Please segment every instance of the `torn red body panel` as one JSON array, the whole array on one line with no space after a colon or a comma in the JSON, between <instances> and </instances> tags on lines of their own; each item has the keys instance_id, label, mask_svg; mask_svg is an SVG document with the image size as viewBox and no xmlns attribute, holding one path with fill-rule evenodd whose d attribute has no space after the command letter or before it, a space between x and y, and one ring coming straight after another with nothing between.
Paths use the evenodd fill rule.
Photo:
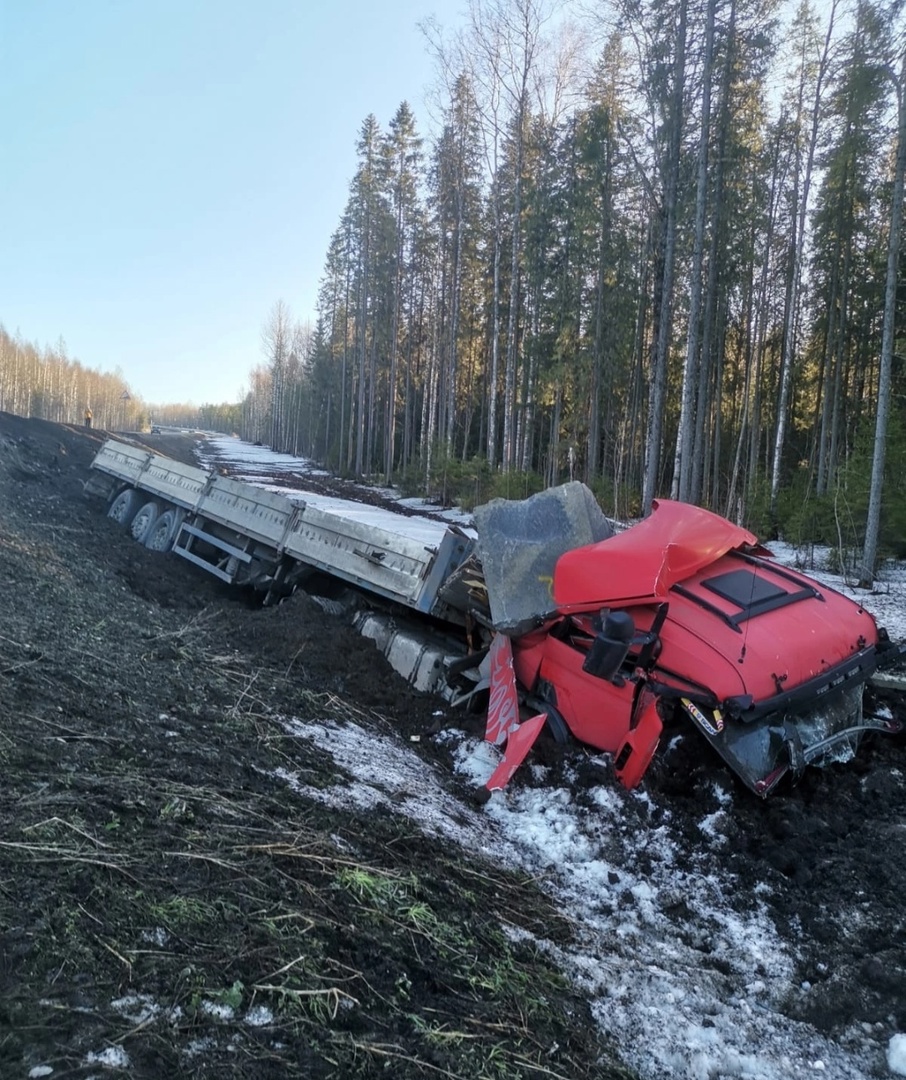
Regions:
<instances>
[{"instance_id":1,"label":"torn red body panel","mask_svg":"<svg viewBox=\"0 0 906 1080\"><path fill-rule=\"evenodd\" d=\"M655 500L652 515L627 530L604 541L567 552L558 560L554 577L554 598L559 612L581 611L603 605L653 602L664 598L672 586L687 579L715 562L729 551L746 548L763 553L754 534L706 510L675 501Z\"/></svg>"},{"instance_id":2,"label":"torn red body panel","mask_svg":"<svg viewBox=\"0 0 906 1080\"><path fill-rule=\"evenodd\" d=\"M627 734L623 743L616 752L614 760L614 768L616 776L624 786L631 789L638 785L649 766L658 746L663 728L663 723L659 714L657 696L649 690L643 690L634 715L634 725Z\"/></svg>"},{"instance_id":3,"label":"torn red body panel","mask_svg":"<svg viewBox=\"0 0 906 1080\"><path fill-rule=\"evenodd\" d=\"M546 721L546 716L542 714L533 717L518 725L509 735L503 757L486 784L488 791L498 790L504 787L521 764L534 744Z\"/></svg>"},{"instance_id":4,"label":"torn red body panel","mask_svg":"<svg viewBox=\"0 0 906 1080\"><path fill-rule=\"evenodd\" d=\"M490 649L491 674L490 679L490 691L486 732L486 740L496 745L505 744L511 732L519 727L519 706L518 695L513 667L513 655L511 640L503 635L497 634L493 639Z\"/></svg>"}]
</instances>

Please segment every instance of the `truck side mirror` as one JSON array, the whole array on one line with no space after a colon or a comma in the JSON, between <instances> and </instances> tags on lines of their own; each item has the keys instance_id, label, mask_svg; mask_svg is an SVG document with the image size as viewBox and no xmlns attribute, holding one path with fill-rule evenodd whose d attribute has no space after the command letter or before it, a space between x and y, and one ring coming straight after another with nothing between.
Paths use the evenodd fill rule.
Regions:
<instances>
[{"instance_id":1,"label":"truck side mirror","mask_svg":"<svg viewBox=\"0 0 906 1080\"><path fill-rule=\"evenodd\" d=\"M625 612L618 611L607 614L602 630L597 633L582 667L584 671L595 677L610 681L614 681L627 655L635 633L635 626L632 617Z\"/></svg>"}]
</instances>

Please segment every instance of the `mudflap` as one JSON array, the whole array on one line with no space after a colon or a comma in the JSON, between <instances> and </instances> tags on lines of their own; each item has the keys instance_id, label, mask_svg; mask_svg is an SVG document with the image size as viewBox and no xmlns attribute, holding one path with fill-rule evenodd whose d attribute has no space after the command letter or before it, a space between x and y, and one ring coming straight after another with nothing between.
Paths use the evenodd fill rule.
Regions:
<instances>
[{"instance_id":1,"label":"mudflap","mask_svg":"<svg viewBox=\"0 0 906 1080\"><path fill-rule=\"evenodd\" d=\"M628 789L636 788L648 768L657 749L663 729L663 723L657 707L657 697L650 689L642 688L635 710L636 721L618 750L614 759L615 775L622 785Z\"/></svg>"},{"instance_id":2,"label":"mudflap","mask_svg":"<svg viewBox=\"0 0 906 1080\"><path fill-rule=\"evenodd\" d=\"M485 785L488 792L501 789L507 784L523 761L537 739L547 720L547 715L543 713L526 720L509 733L503 758Z\"/></svg>"}]
</instances>

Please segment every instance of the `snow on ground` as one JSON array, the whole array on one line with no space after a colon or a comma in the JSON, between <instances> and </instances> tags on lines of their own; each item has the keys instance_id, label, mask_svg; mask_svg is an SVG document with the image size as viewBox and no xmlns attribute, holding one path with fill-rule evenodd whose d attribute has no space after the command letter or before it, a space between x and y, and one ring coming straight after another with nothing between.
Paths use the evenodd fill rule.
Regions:
<instances>
[{"instance_id":1,"label":"snow on ground","mask_svg":"<svg viewBox=\"0 0 906 1080\"><path fill-rule=\"evenodd\" d=\"M891 638L897 641L906 639L906 564L888 559L880 568L878 579L872 592L857 588L852 577L826 570L832 559L832 551L828 548L813 544L803 548L783 542L771 542L767 545L778 561L795 568L863 605L874 617L878 624L886 628Z\"/></svg>"},{"instance_id":2,"label":"snow on ground","mask_svg":"<svg viewBox=\"0 0 906 1080\"><path fill-rule=\"evenodd\" d=\"M906 1035L902 1034L898 1034L891 1038L888 1046L887 1059L888 1065L890 1069L895 1075L902 1076L906 1076Z\"/></svg>"},{"instance_id":3,"label":"snow on ground","mask_svg":"<svg viewBox=\"0 0 906 1080\"><path fill-rule=\"evenodd\" d=\"M405 534L428 543L437 542L446 526L435 518L462 526L471 524L470 516L457 509L442 510L419 499L403 499L395 489L378 487L373 490L411 511L431 512L435 517L405 517L361 502L305 491L278 483L281 476L303 483L307 477L330 477L329 473L305 459L273 452L266 448L225 436L206 438L198 455L201 465L207 468L229 463L235 479L252 483L295 501L302 501L326 512L339 514L357 521L377 526L391 532L399 530L401 520L405 522Z\"/></svg>"},{"instance_id":4,"label":"snow on ground","mask_svg":"<svg viewBox=\"0 0 906 1080\"><path fill-rule=\"evenodd\" d=\"M286 734L315 742L357 779L325 790L308 786L300 775L283 770L274 777L305 796L339 806L371 810L377 805L415 821L428 833L535 876L579 929L581 946L570 951L536 940L585 991L603 1028L615 1037L625 1058L646 1078L781 1080L818 1074L848 1080L872 1076L886 1051L893 1069L906 1058L906 1047L883 1048L867 1033L853 1032L846 1046L835 1044L806 1024L792 1022L779 1006L792 994L808 994L810 987L794 983L794 960L766 913L762 896L749 896L743 910L732 907L733 890L722 869L723 839L702 823L702 842L691 864L667 812L645 794L602 785L585 790L587 800L580 807L569 789L552 786L496 791L482 811L468 807L447 792L443 776L417 756L400 738L376 734L355 724L307 723L286 719ZM496 750L457 731L449 729L437 737L453 742L459 771L477 784L485 780L496 762Z\"/></svg>"},{"instance_id":5,"label":"snow on ground","mask_svg":"<svg viewBox=\"0 0 906 1080\"><path fill-rule=\"evenodd\" d=\"M376 734L353 724L303 724L289 717L284 724L290 736L310 740L329 751L355 782L325 790L310 788L299 775L283 770L274 778L311 798L368 809L380 804L419 823L426 832L535 875L581 932L581 947L567 950L538 941L584 989L603 1028L615 1037L630 1064L647 1080L775 1080L819 1076L843 1080L906 1074L906 1034L895 1034L885 1046L871 1028L854 1027L836 1042L785 1014L781 1005L795 995L809 995L810 986L795 982L795 956L769 916L764 900L768 886L742 897L727 872L721 819L734 811L732 790L715 789L714 810L700 821L700 843L691 851L666 809L646 793L602 785L583 788L581 802L570 789L550 783L495 792L481 811L465 805L447 791L443 777L398 737ZM822 553L812 551L807 573L861 602L897 639L906 637L906 570L892 565L875 594L857 593L840 577L821 569ZM304 476L308 464L227 438L207 443L216 460L247 466L247 477L273 476L278 469ZM499 758L495 748L450 728L435 738L450 741L459 773L477 785L485 782ZM771 545L780 562L800 566L801 554L785 544ZM352 503L371 521L371 509ZM535 780L545 779L537 765Z\"/></svg>"}]
</instances>

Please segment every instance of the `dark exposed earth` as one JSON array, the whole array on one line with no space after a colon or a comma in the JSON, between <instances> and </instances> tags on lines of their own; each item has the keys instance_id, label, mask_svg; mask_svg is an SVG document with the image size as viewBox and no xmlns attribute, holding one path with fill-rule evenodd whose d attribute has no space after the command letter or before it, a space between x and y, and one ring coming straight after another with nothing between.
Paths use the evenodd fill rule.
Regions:
<instances>
[{"instance_id":1,"label":"dark exposed earth","mask_svg":"<svg viewBox=\"0 0 906 1080\"><path fill-rule=\"evenodd\" d=\"M578 989L530 943L534 936L567 948L576 932L569 918L532 879L429 839L408 819L386 812L333 808L274 782L279 769L304 774L312 786L336 783L343 770L325 749L286 735L285 718L356 723L406 738L436 729L439 702L412 690L356 632L300 591L279 606L263 608L177 558L149 553L105 515L105 502L86 491L90 462L107 433L0 415L0 1077L324 1077L601 1078L633 1075ZM765 803L740 793L725 828L728 877L741 898L766 882L765 902L781 936L796 943L797 979L812 987L783 1006L790 1021L804 1020L832 1038L861 1025L880 1048L906 1025L906 745L901 737L868 743L854 762L810 773ZM645 782L694 853L703 817L713 810L714 781L733 783L710 751L688 740L653 768ZM455 798L469 799L441 741L413 741ZM146 439L157 452L191 456L192 439L163 435Z\"/></svg>"}]
</instances>

